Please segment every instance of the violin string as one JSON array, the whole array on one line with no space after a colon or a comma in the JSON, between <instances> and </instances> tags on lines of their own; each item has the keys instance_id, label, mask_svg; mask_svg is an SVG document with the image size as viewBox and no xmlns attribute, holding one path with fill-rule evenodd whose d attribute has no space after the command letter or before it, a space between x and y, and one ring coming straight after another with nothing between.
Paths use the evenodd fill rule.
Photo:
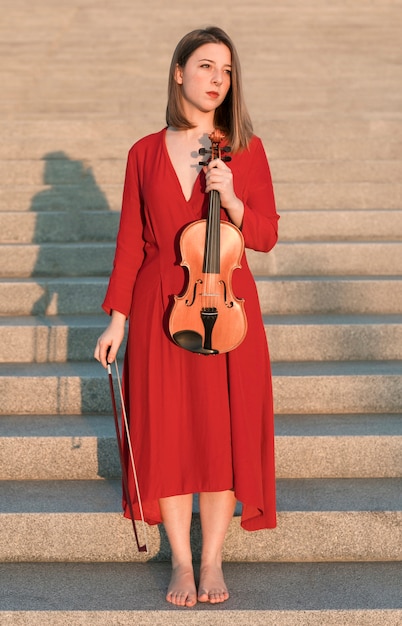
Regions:
<instances>
[{"instance_id":1,"label":"violin string","mask_svg":"<svg viewBox=\"0 0 402 626\"><path fill-rule=\"evenodd\" d=\"M204 293L210 294L204 299L203 306L217 308L216 290L216 277L215 273L218 268L220 272L220 196L218 191L212 190L209 197L208 227L207 234L208 239L205 248L205 268L207 272L205 279L205 286ZM219 141L212 141L211 154L211 159L220 158Z\"/></svg>"}]
</instances>

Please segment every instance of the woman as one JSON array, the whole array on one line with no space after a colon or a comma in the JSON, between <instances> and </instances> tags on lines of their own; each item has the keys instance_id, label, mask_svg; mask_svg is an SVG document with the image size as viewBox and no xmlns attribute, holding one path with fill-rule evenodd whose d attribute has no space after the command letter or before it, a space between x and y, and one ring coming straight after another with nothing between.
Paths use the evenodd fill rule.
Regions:
<instances>
[{"instance_id":1,"label":"woman","mask_svg":"<svg viewBox=\"0 0 402 626\"><path fill-rule=\"evenodd\" d=\"M192 31L179 42L172 59L168 88L167 127L138 141L129 152L114 266L103 307L112 319L98 341L94 355L106 368L106 353L112 363L123 339L125 322L129 317L129 333L124 365L124 393L128 411L145 520L150 524L164 523L172 553L172 575L166 599L178 606L194 606L197 601L219 603L230 597L222 574L222 547L238 499L243 504L241 524L247 531L275 527L275 494L271 376L267 346L255 284L245 257L233 274L233 292L245 301L248 329L243 343L228 353L207 357L184 350L173 342L169 333L169 316L174 296L184 291L187 277L181 265L179 239L184 226L207 215L208 193L214 189L220 193L222 220L229 220L242 231L246 247L268 252L277 241L277 219L270 174L262 142L252 134L252 126L243 99L238 56L230 38L218 27ZM198 492L203 541L198 592L195 583L190 542L193 494ZM224 132L233 157L229 165L218 158L201 167L198 149L209 145L208 136L216 127ZM132 496L135 515L139 514L136 496Z\"/></svg>"}]
</instances>

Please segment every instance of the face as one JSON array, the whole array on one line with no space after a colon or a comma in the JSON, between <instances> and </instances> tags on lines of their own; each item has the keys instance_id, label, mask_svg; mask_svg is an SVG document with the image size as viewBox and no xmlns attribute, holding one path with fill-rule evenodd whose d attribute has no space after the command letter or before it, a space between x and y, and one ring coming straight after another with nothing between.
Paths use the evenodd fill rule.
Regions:
<instances>
[{"instance_id":1,"label":"face","mask_svg":"<svg viewBox=\"0 0 402 626\"><path fill-rule=\"evenodd\" d=\"M218 108L224 100L230 88L231 82L231 54L229 48L223 43L210 43L201 46L193 52L183 68L177 66L175 78L178 84L182 85L182 94L186 113L191 117L191 111L211 112Z\"/></svg>"}]
</instances>

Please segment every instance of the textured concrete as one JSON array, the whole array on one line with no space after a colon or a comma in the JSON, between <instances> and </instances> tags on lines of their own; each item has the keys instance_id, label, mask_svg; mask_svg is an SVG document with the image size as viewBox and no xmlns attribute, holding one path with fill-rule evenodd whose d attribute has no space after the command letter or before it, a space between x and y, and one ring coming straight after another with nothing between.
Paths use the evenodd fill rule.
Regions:
<instances>
[{"instance_id":1,"label":"textured concrete","mask_svg":"<svg viewBox=\"0 0 402 626\"><path fill-rule=\"evenodd\" d=\"M401 479L336 479L278 481L278 528L249 534L240 528L238 517L233 517L225 543L223 556L225 561L359 561L402 560L402 500ZM148 527L149 554L139 553L134 549L131 524L122 517L120 481L69 481L6 481L2 482L0 556L1 560L10 562L21 561L127 561L152 559L165 560L169 557L169 549L163 527ZM197 560L200 554L200 532L198 516L194 515L193 524L194 555Z\"/></svg>"},{"instance_id":2,"label":"textured concrete","mask_svg":"<svg viewBox=\"0 0 402 626\"><path fill-rule=\"evenodd\" d=\"M305 183L286 183L276 182L275 187L275 195L278 206L281 210L308 209L341 209L346 210L352 205L356 210L371 209L400 209L402 201L402 184L393 183L393 194L388 193L390 184L386 183L355 182L351 183L325 183L319 182ZM40 186L25 187L16 189L6 187L2 190L1 199L4 209L8 211L25 211L30 207L37 206L44 211L66 209L70 206L70 199L60 194L58 189L50 190ZM121 203L121 185L105 185L101 186L103 191L101 197L97 188L85 193L82 199L82 208L99 210L105 207L105 197L110 210L119 210ZM81 188L77 187L76 194L80 193Z\"/></svg>"},{"instance_id":3,"label":"textured concrete","mask_svg":"<svg viewBox=\"0 0 402 626\"><path fill-rule=\"evenodd\" d=\"M366 241L399 240L402 235L402 210L385 211L369 210L350 211L334 210L289 210L281 212L279 225L280 241L351 241L355 242Z\"/></svg>"},{"instance_id":4,"label":"textured concrete","mask_svg":"<svg viewBox=\"0 0 402 626\"><path fill-rule=\"evenodd\" d=\"M354 564L225 564L225 571L231 597L226 603L216 606L198 604L194 609L177 608L167 604L164 597L169 577L168 565L159 563L137 564L14 564L0 565L5 600L2 604L1 621L5 624L56 624L94 625L99 624L152 624L156 626L180 624L218 624L248 626L252 624L272 626L359 626L399 626L402 615L399 584L400 564L392 563Z\"/></svg>"},{"instance_id":5,"label":"textured concrete","mask_svg":"<svg viewBox=\"0 0 402 626\"><path fill-rule=\"evenodd\" d=\"M402 327L399 316L320 316L266 316L264 321L272 361L330 361L397 359L401 356L402 334ZM48 316L2 317L0 328L0 361L4 363L25 363L79 361L90 361L93 356L93 348L98 337L105 327L107 319L103 313L95 316Z\"/></svg>"},{"instance_id":6,"label":"textured concrete","mask_svg":"<svg viewBox=\"0 0 402 626\"><path fill-rule=\"evenodd\" d=\"M276 470L278 478L382 478L402 477L402 421L399 415L276 415ZM92 480L119 477L120 471L114 424L111 416L88 415L38 416L2 416L0 423L0 456L3 460L0 470L0 480L51 480L76 479Z\"/></svg>"},{"instance_id":7,"label":"textured concrete","mask_svg":"<svg viewBox=\"0 0 402 626\"><path fill-rule=\"evenodd\" d=\"M282 210L279 226L280 241L355 241L391 241L400 240L402 236L402 210L385 211L369 210L353 211L331 210L303 210ZM30 212L2 211L1 216L2 229L0 236L0 243L44 243L88 241L110 241L117 231L120 215L118 211L54 211L48 212L39 210ZM126 166L122 162L121 169Z\"/></svg>"},{"instance_id":8,"label":"textured concrete","mask_svg":"<svg viewBox=\"0 0 402 626\"><path fill-rule=\"evenodd\" d=\"M73 315L77 314L86 315L92 315L99 314L101 304L105 294L107 283L107 277L76 278L70 278L40 279L6 279L0 280L0 315L12 316L29 315Z\"/></svg>"},{"instance_id":9,"label":"textured concrete","mask_svg":"<svg viewBox=\"0 0 402 626\"><path fill-rule=\"evenodd\" d=\"M26 213L16 212L3 212L1 216L2 230L0 234L0 242L8 244L25 244L33 242L40 243L62 243L82 241L91 242L95 241L99 242L104 241L110 242L111 236L117 232L120 216L119 212L105 211L81 211L74 213L66 211L53 211L49 212L39 211Z\"/></svg>"},{"instance_id":10,"label":"textured concrete","mask_svg":"<svg viewBox=\"0 0 402 626\"><path fill-rule=\"evenodd\" d=\"M51 316L39 318L34 316L2 318L0 329L0 360L4 363L25 363L79 361L90 361L93 357L94 347L98 337L104 329L107 319L105 315L91 316L82 316L67 317Z\"/></svg>"},{"instance_id":11,"label":"textured concrete","mask_svg":"<svg viewBox=\"0 0 402 626\"><path fill-rule=\"evenodd\" d=\"M318 242L278 243L270 254L248 254L250 267L255 275L266 276L283 276L292 275L297 267L299 276L346 275L393 276L402 273L402 243L398 242L352 243ZM109 274L111 270L115 247L114 243L85 243L9 244L0 245L0 277L53 276L100 276Z\"/></svg>"},{"instance_id":12,"label":"textured concrete","mask_svg":"<svg viewBox=\"0 0 402 626\"><path fill-rule=\"evenodd\" d=\"M355 242L340 243L336 242L288 242L278 244L267 256L260 253L256 255L250 254L250 266L254 274L269 276L282 276L293 275L296 267L298 276L310 275L314 276L347 275L390 276L402 274L402 242L377 242L373 243Z\"/></svg>"},{"instance_id":13,"label":"textured concrete","mask_svg":"<svg viewBox=\"0 0 402 626\"><path fill-rule=\"evenodd\" d=\"M327 362L312 362L273 363L275 407L278 413L323 413L400 412L402 397L402 363L398 361L383 361ZM2 399L1 413L6 414L55 414L104 413L110 411L110 399L106 373L98 363L37 363L34 369L28 364L0 364L0 392Z\"/></svg>"},{"instance_id":14,"label":"textured concrete","mask_svg":"<svg viewBox=\"0 0 402 626\"><path fill-rule=\"evenodd\" d=\"M381 412L400 413L402 398L402 361L349 361L347 362L273 363L275 405L279 413L298 413L302 412L321 413L323 408L330 413L342 413Z\"/></svg>"},{"instance_id":15,"label":"textured concrete","mask_svg":"<svg viewBox=\"0 0 402 626\"><path fill-rule=\"evenodd\" d=\"M402 308L402 277L398 276L388 278L354 277L298 277L296 267L293 275L288 277L271 277L269 281L257 276L256 283L262 309L264 315L325 314L351 314L364 315L389 314L400 315Z\"/></svg>"},{"instance_id":16,"label":"textured concrete","mask_svg":"<svg viewBox=\"0 0 402 626\"><path fill-rule=\"evenodd\" d=\"M399 315L367 316L350 316L313 315L309 316L266 316L264 321L272 361L314 361L327 360L331 361L397 359L401 357L402 335L402 328Z\"/></svg>"},{"instance_id":17,"label":"textured concrete","mask_svg":"<svg viewBox=\"0 0 402 626\"><path fill-rule=\"evenodd\" d=\"M57 612L52 611L40 612L4 612L1 616L4 624L16 626L36 625L42 626L42 624L51 626L70 625L72 620L75 625L80 626L108 625L130 626L134 623L139 626L174 626L178 625L209 626L216 624L224 626L231 626L235 623L240 626L248 626L252 623L258 626L322 626L323 622L327 626L377 626L381 623L390 626L400 626L402 612L398 609L394 610L351 610L275 611L254 609L237 611L224 608L212 608L208 606L181 612L177 609L165 609L158 611L104 611L100 612L94 611L77 612L73 611Z\"/></svg>"},{"instance_id":18,"label":"textured concrete","mask_svg":"<svg viewBox=\"0 0 402 626\"><path fill-rule=\"evenodd\" d=\"M95 180L102 180L103 184L123 185L126 154L121 154L120 158L106 159L101 156L87 159L82 163L69 159L64 153L55 151L52 155L42 159L22 158L9 161L0 161L0 179L4 185L21 186L43 186L43 190L49 185L67 185L73 188L78 185L82 188L84 182L87 187ZM272 174L277 182L301 182L346 183L357 182L388 183L397 181L401 171L400 161L388 159L381 160L371 159L346 161L334 159L292 158L285 159L277 158L270 159ZM280 145L281 137L275 131L280 128L280 120L271 120L272 127L270 133L271 145ZM301 138L300 123L296 124L287 119L284 132L292 132L293 140ZM321 119L321 129L314 124L310 125L309 139L318 140L323 131ZM368 141L372 134L370 124L366 122L360 129L365 135ZM354 126L351 122L347 129L352 133L360 126L356 120ZM326 133L333 132L333 126L327 122ZM390 141L395 138L388 132ZM387 135L385 130L381 136ZM64 192L69 193L67 187ZM393 129L398 129L394 124ZM11 149L16 149L16 144Z\"/></svg>"},{"instance_id":19,"label":"textured concrete","mask_svg":"<svg viewBox=\"0 0 402 626\"><path fill-rule=\"evenodd\" d=\"M25 244L21 246L16 244L7 244L0 246L0 261L2 268L0 273L2 277L21 278L33 276L68 277L83 276L103 276L111 272L115 246L110 243L105 243L101 246L97 243L90 243L86 242L81 244Z\"/></svg>"},{"instance_id":20,"label":"textured concrete","mask_svg":"<svg viewBox=\"0 0 402 626\"><path fill-rule=\"evenodd\" d=\"M336 314L378 315L383 314L400 315L402 308L402 278L398 277L387 278L347 277L299 277L295 275L290 277L271 277L269 281L257 276L257 288L262 309L264 315L291 315ZM0 280L0 315L74 315L78 314L87 315L99 314L107 284L107 277L75 278L4 279Z\"/></svg>"}]
</instances>

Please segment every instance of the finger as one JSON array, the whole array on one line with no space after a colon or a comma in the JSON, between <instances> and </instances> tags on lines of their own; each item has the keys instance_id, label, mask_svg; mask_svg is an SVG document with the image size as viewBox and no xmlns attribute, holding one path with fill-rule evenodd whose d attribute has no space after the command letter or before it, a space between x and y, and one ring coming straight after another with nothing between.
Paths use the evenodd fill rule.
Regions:
<instances>
[{"instance_id":1,"label":"finger","mask_svg":"<svg viewBox=\"0 0 402 626\"><path fill-rule=\"evenodd\" d=\"M99 347L99 359L98 359L104 368L107 368L108 362L113 362L113 358L112 360L109 352L110 348L110 344L100 342Z\"/></svg>"},{"instance_id":2,"label":"finger","mask_svg":"<svg viewBox=\"0 0 402 626\"><path fill-rule=\"evenodd\" d=\"M210 170L214 168L223 169L228 169L226 165L221 159L217 158L210 161L208 165L208 170Z\"/></svg>"},{"instance_id":3,"label":"finger","mask_svg":"<svg viewBox=\"0 0 402 626\"><path fill-rule=\"evenodd\" d=\"M112 347L111 345L107 347L105 355L105 359L107 364L112 364L115 359L115 355L113 352Z\"/></svg>"}]
</instances>

